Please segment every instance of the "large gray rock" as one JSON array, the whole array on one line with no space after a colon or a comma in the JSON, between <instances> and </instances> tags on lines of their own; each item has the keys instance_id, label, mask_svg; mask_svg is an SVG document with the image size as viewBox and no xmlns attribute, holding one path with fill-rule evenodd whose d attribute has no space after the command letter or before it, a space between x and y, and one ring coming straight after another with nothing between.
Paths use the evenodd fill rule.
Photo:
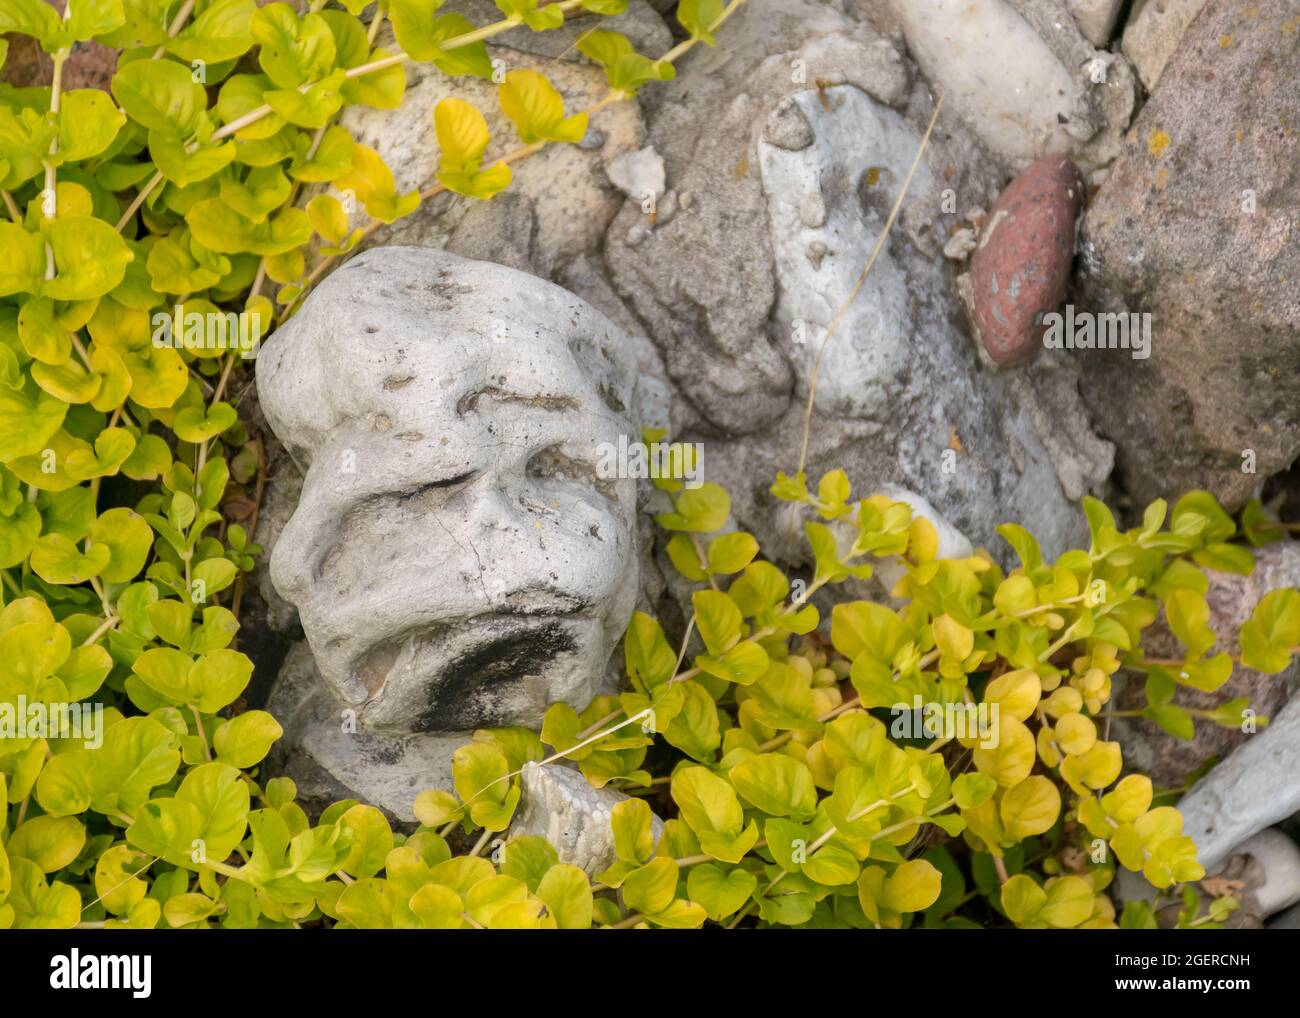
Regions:
<instances>
[{"instance_id":1,"label":"large gray rock","mask_svg":"<svg viewBox=\"0 0 1300 1018\"><path fill-rule=\"evenodd\" d=\"M1235 750L1229 757L1210 771L1177 805L1184 818L1184 834L1192 837L1198 847L1198 859L1211 872L1240 844L1254 834L1285 819L1300 810L1300 782L1295 779L1300 770L1300 698L1293 698L1269 725Z\"/></svg>"},{"instance_id":2,"label":"large gray rock","mask_svg":"<svg viewBox=\"0 0 1300 1018\"><path fill-rule=\"evenodd\" d=\"M805 404L821 339L870 255L918 147L931 102L890 40L828 6L753 0L727 22L725 46L692 52L681 65L673 101L655 109L649 138L666 165L668 192L653 223L629 199L610 228L604 254L615 288L662 352L670 379L682 398L675 406L674 438L703 441L708 477L729 487L736 519L778 557L787 555L788 533L768 489L778 471L792 472L799 462ZM807 467L810 477L843 466L860 495L891 482L916 491L976 543L997 546L994 525L1014 518L1035 530L1050 553L1061 551L1082 533L1072 500L1101 487L1109 471L1109 448L1091 436L1070 362L1045 358L1017 383L983 369L962 327L950 271L940 253L948 235L976 205L987 207L1004 182L997 164L952 114L946 114L919 169L901 218L825 354L818 380Z\"/></svg>"},{"instance_id":3,"label":"large gray rock","mask_svg":"<svg viewBox=\"0 0 1300 1018\"><path fill-rule=\"evenodd\" d=\"M1063 0L892 0L892 7L902 27L911 55L963 120L991 150L1017 170L1044 155L1069 155L1086 170L1102 167L1115 157L1132 112L1135 94L1133 73L1123 59L1097 49L1079 29Z\"/></svg>"},{"instance_id":4,"label":"large gray rock","mask_svg":"<svg viewBox=\"0 0 1300 1018\"><path fill-rule=\"evenodd\" d=\"M1233 749L1257 736L1237 728L1226 728L1198 719L1194 739L1182 740L1168 734L1152 722L1133 718L1114 718L1112 730L1123 747L1125 760L1134 770L1149 775L1158 787L1178 787L1210 759L1226 757ZM1289 541L1260 548L1254 572L1248 577L1211 571L1206 596L1210 611L1209 625L1219 638L1209 654L1236 653L1240 626L1249 619L1260 599L1271 590L1300 586L1300 543ZM1237 664L1225 685L1212 694L1179 687L1173 703L1189 709L1210 710L1230 699L1247 697L1256 716L1272 717L1288 702L1300 681L1300 664L1295 664L1279 675L1267 675ZM1177 657L1184 649L1169 629L1163 615L1144 633L1143 648L1150 657ZM1127 681L1116 697L1116 707L1121 710L1139 709L1146 704L1141 678Z\"/></svg>"},{"instance_id":5,"label":"large gray rock","mask_svg":"<svg viewBox=\"0 0 1300 1018\"><path fill-rule=\"evenodd\" d=\"M270 337L259 358L258 392L268 422L305 473L301 499L272 548L271 574L276 590L297 608L320 682L301 678L279 694L287 724L311 729L287 735L321 769L400 817L410 817L411 791L449 780L443 762L466 730L505 723L538 726L547 705L558 700L583 705L606 684L607 666L637 597L636 479L612 475L601 464L605 450L638 438L638 360L626 335L591 307L561 288L515 270L435 251L390 247L365 252L325 279L293 320Z\"/></svg>"},{"instance_id":6,"label":"large gray rock","mask_svg":"<svg viewBox=\"0 0 1300 1018\"><path fill-rule=\"evenodd\" d=\"M1225 873L1228 877L1242 880L1249 904L1261 917L1271 916L1300 901L1300 848L1290 837L1278 830L1270 828L1259 832L1234 849L1234 860L1241 859L1238 870L1234 873L1231 866Z\"/></svg>"},{"instance_id":7,"label":"large gray rock","mask_svg":"<svg viewBox=\"0 0 1300 1018\"><path fill-rule=\"evenodd\" d=\"M1206 0L1135 0L1123 34L1121 47L1124 54L1132 62L1148 91L1154 90L1166 65L1178 47L1187 29L1205 5Z\"/></svg>"},{"instance_id":8,"label":"large gray rock","mask_svg":"<svg viewBox=\"0 0 1300 1018\"><path fill-rule=\"evenodd\" d=\"M1300 204L1300 133L1292 127L1300 116L1300 42L1293 0L1225 0L1208 6L1190 28L1137 121L1123 152L1083 219L1079 310L1151 313L1152 349L1149 359L1136 361L1120 350L1076 353L1084 369L1084 393L1104 434L1117 444L1117 473L1138 507L1160 495L1175 498L1190 488L1208 488L1234 509L1267 477L1285 469L1300 452L1300 370L1300 248L1295 211Z\"/></svg>"}]
</instances>

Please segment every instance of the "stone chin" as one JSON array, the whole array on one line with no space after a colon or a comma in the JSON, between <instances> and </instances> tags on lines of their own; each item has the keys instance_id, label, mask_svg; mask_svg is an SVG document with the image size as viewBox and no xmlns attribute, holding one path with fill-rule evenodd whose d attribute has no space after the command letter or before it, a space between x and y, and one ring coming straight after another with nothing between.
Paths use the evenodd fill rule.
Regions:
<instances>
[{"instance_id":1,"label":"stone chin","mask_svg":"<svg viewBox=\"0 0 1300 1018\"><path fill-rule=\"evenodd\" d=\"M372 730L397 734L466 732L475 728L508 725L539 726L548 705L557 701L584 704L593 697L613 648L602 619L575 613L518 614L494 613L436 626L372 645L340 665L347 683L336 682L334 669L338 664L329 652L316 655L323 676L341 692L363 688L368 696L357 705L358 722ZM619 632L627 620L619 619Z\"/></svg>"}]
</instances>

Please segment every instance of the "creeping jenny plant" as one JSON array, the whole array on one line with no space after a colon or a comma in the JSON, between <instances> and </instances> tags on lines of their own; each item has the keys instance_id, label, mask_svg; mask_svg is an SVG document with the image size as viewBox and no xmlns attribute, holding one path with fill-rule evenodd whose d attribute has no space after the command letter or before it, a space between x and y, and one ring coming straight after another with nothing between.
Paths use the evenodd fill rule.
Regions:
<instances>
[{"instance_id":1,"label":"creeping jenny plant","mask_svg":"<svg viewBox=\"0 0 1300 1018\"><path fill-rule=\"evenodd\" d=\"M496 151L480 110L453 98L432 110L440 154L436 179L401 195L385 163L335 121L345 104L392 108L403 99L406 61L428 61L450 76L494 76L484 40L521 25L543 32L574 16L619 14L625 0L496 0L502 19L479 27L433 0L379 0L342 0L341 9L239 0L70 0L62 18L42 0L0 0L0 32L32 35L54 60L50 87L0 90L0 456L0 708L102 707L102 742L31 730L0 738L0 927L498 926L899 925L910 923L1108 926L1116 920L1104 889L1118 863L1171 890L1203 875L1177 816L1139 775L1122 776L1119 747L1105 738L1112 675L1122 666L1146 674L1150 717L1184 735L1194 717L1171 701L1176 684L1217 689L1232 667L1226 656L1209 657L1202 567L1248 571L1253 560L1231 520L1202 492L1149 510L1143 528L1122 534L1099 502L1087 505L1094 544L1048 565L1023 529L1004 528L1023 565L1006 577L988 555L936 561L934 530L905 506L877 497L852 505L843 473L823 477L814 496L800 477L779 479L773 494L806 506L815 572L791 582L744 533L721 534L730 503L715 484L688 491L662 479L674 509L661 517L675 566L700 588L678 651L653 619L635 615L626 640L628 692L549 711L542 731L484 730L456 754L452 792L421 794L415 833L396 833L375 807L338 802L312 824L286 778L265 778L259 766L282 729L266 711L238 709L253 666L235 647L242 582L260 550L251 540L264 459L229 398L251 366L234 348L155 343L155 322L180 304L201 314L244 313L266 334L334 263L374 232L446 191L485 201L511 183L511 165L548 145L578 142L602 108L672 76L675 59L715 34L742 0L682 0L677 16L688 38L655 59L593 22L576 47L606 70L610 93L588 110L572 111L544 75L515 69L496 83L520 145ZM612 818L618 860L593 882L537 837L499 841L519 803L519 769L566 761L635 795ZM916 697L937 705L997 705L999 738L897 739L887 711ZM1269 594L1239 636L1242 662L1272 673L1286 667L1300 639L1300 593ZM879 558L901 567L900 608L849 600L823 619L810 599L820 587L866 577ZM88 39L121 50L110 92L61 88L72 45ZM1180 662L1146 661L1139 637L1162 609L1188 650ZM354 194L372 222L353 229L344 205L315 184ZM1192 895L1183 922L1211 925L1232 905L1221 900L1202 915ZM1252 544L1272 535L1255 508L1242 523ZM1242 705L1230 702L1203 720L1236 725ZM648 799L669 818L656 844ZM400 50L374 46L386 21ZM1150 923L1150 910L1132 908L1123 922Z\"/></svg>"}]
</instances>

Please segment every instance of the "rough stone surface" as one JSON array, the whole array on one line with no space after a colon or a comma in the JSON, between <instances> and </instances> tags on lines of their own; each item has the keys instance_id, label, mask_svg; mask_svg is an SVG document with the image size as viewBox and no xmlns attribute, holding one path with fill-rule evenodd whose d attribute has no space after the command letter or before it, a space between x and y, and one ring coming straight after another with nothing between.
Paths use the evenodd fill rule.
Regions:
<instances>
[{"instance_id":1,"label":"rough stone surface","mask_svg":"<svg viewBox=\"0 0 1300 1018\"><path fill-rule=\"evenodd\" d=\"M961 117L991 150L1016 169L1043 155L1071 155L1088 169L1105 165L1113 157L1132 112L1134 93L1133 73L1122 59L1094 48L1075 25L1062 0L893 0L892 5L913 57Z\"/></svg>"},{"instance_id":2,"label":"rough stone surface","mask_svg":"<svg viewBox=\"0 0 1300 1018\"><path fill-rule=\"evenodd\" d=\"M1139 362L1111 351L1080 354L1086 398L1103 433L1118 445L1118 476L1138 507L1161 495L1175 498L1191 488L1207 488L1236 509L1265 478L1286 468L1300 452L1300 258L1296 214L1300 199L1300 90L1300 34L1291 0L1222 0L1196 19L1134 127L1123 154L1085 214L1080 246L1080 305L1088 310L1151 313L1152 348L1150 358Z\"/></svg>"},{"instance_id":3,"label":"rough stone surface","mask_svg":"<svg viewBox=\"0 0 1300 1018\"><path fill-rule=\"evenodd\" d=\"M1115 736L1122 744L1126 763L1139 772L1148 774L1158 787L1179 786L1211 757L1225 757L1236 747L1260 737L1198 720L1193 740L1176 739L1151 722L1140 719L1117 718L1113 721ZM1300 542L1286 542L1261 548L1254 572L1248 577L1211 571L1206 597L1210 608L1209 624L1219 639L1210 654L1237 652L1237 634L1261 598L1271 590L1300 586ZM1273 718L1291 697L1300 679L1300 666L1295 665L1279 675L1266 675L1237 664L1225 685L1211 695L1179 686L1174 702L1181 706L1208 710L1232 698L1247 697L1255 714ZM1162 616L1144 634L1143 647L1150 657L1172 657L1184 651ZM1140 677L1127 681L1117 697L1117 709L1140 709L1146 703Z\"/></svg>"},{"instance_id":4,"label":"rough stone surface","mask_svg":"<svg viewBox=\"0 0 1300 1018\"><path fill-rule=\"evenodd\" d=\"M383 230L374 243L440 248L472 258L494 261L553 279L570 260L598 248L606 228L624 197L606 178L606 167L620 154L638 149L643 135L639 110L636 103L617 103L594 117L583 145L555 145L513 166L514 180L510 188L489 202L444 193L424 203L417 211ZM439 155L431 112L437 102L452 95L470 102L483 112L493 139L488 150L490 159L518 145L514 127L499 108L496 84L469 77L449 78L430 66L413 62L407 65L408 89L400 107L391 111L349 106L340 120L361 143L375 148L392 170L399 193L433 183ZM561 93L567 110L585 109L607 94L607 82L601 69L494 46L489 51L509 69L526 68L544 72ZM363 226L369 218L359 209L352 225Z\"/></svg>"},{"instance_id":5,"label":"rough stone surface","mask_svg":"<svg viewBox=\"0 0 1300 1018\"><path fill-rule=\"evenodd\" d=\"M321 682L301 683L317 700L280 716L305 719L312 732L292 735L318 766L340 779L362 776L381 785L369 798L398 815L410 804L385 795L387 790L447 779L448 771L426 765L448 755L446 734L494 724L538 725L549 702L585 703L604 686L607 665L636 600L636 480L601 475L600 444L637 439L637 354L625 335L594 309L559 287L503 266L471 262L442 252L392 247L363 253L324 280L295 318L266 342L259 359L258 392L268 422L306 473L301 500L273 546L270 572L276 589L298 609ZM346 710L365 739L339 729Z\"/></svg>"},{"instance_id":6,"label":"rough stone surface","mask_svg":"<svg viewBox=\"0 0 1300 1018\"><path fill-rule=\"evenodd\" d=\"M1029 362L1042 350L1043 315L1058 310L1067 288L1075 247L1075 222L1083 205L1083 187L1077 169L1069 159L1057 156L1037 160L1015 177L994 203L971 260L976 337L995 362L1004 367Z\"/></svg>"},{"instance_id":7,"label":"rough stone surface","mask_svg":"<svg viewBox=\"0 0 1300 1018\"><path fill-rule=\"evenodd\" d=\"M1150 91L1154 90L1166 65L1178 47L1187 29L1205 5L1206 0L1136 0L1123 33L1121 50L1133 64L1144 86Z\"/></svg>"},{"instance_id":8,"label":"rough stone surface","mask_svg":"<svg viewBox=\"0 0 1300 1018\"><path fill-rule=\"evenodd\" d=\"M1273 825L1300 810L1300 783L1295 780L1300 768L1300 698L1293 698L1273 719L1271 724L1235 750L1229 757L1209 772L1177 805L1184 818L1184 832L1197 843L1199 860L1211 871L1230 855L1232 849L1260 830Z\"/></svg>"},{"instance_id":9,"label":"rough stone surface","mask_svg":"<svg viewBox=\"0 0 1300 1018\"><path fill-rule=\"evenodd\" d=\"M663 161L651 146L631 152L623 153L610 162L607 172L610 181L628 197L639 203L652 199L656 202L665 192L665 174Z\"/></svg>"},{"instance_id":10,"label":"rough stone surface","mask_svg":"<svg viewBox=\"0 0 1300 1018\"><path fill-rule=\"evenodd\" d=\"M1257 833L1235 848L1231 859L1221 875L1231 880L1240 880L1250 908L1262 917L1268 917L1300 901L1300 847L1287 835L1276 829L1268 828Z\"/></svg>"},{"instance_id":11,"label":"rough stone surface","mask_svg":"<svg viewBox=\"0 0 1300 1018\"><path fill-rule=\"evenodd\" d=\"M1095 47L1105 48L1110 39L1125 0L1067 0L1068 8L1082 32Z\"/></svg>"},{"instance_id":12,"label":"rough stone surface","mask_svg":"<svg viewBox=\"0 0 1300 1018\"><path fill-rule=\"evenodd\" d=\"M736 521L787 562L801 554L767 491L778 470L793 471L799 462L805 401L822 338L870 255L916 152L931 106L922 86L911 90L905 64L887 39L825 6L804 7L755 0L728 21L728 46L689 54L674 85L680 102L661 107L650 120L650 139L665 161L669 193L678 195L676 210L647 227L639 206L627 201L608 233L605 256L615 289L662 352L675 392L673 437L704 444L705 471L730 490ZM1062 420L1084 421L1077 393L1046 413L1029 385L1024 397L981 366L965 334L941 247L969 210L990 205L1004 178L1000 169L956 119L945 114L918 171L898 223L821 360L806 469L811 477L842 466L861 495L891 482L916 491L976 543L999 547L995 524L1019 518L1057 552L1081 535L1079 515L1062 492L1065 476L1078 494L1099 488L1110 466L1103 454L1069 464L1072 443L1054 439L1055 457L1037 427L1059 435ZM1063 361L1052 368L1070 390L1073 367ZM790 82L793 67L804 74L805 83ZM773 52L776 37L790 50Z\"/></svg>"},{"instance_id":13,"label":"rough stone surface","mask_svg":"<svg viewBox=\"0 0 1300 1018\"><path fill-rule=\"evenodd\" d=\"M267 773L291 777L298 789L297 801L313 817L335 802L352 797L381 808L400 823L414 824L413 803L420 792L433 787L451 788L451 769L454 752L468 736L378 733L357 725L323 679L307 642L294 643L280 669L266 707L281 723L286 733L275 743L267 760Z\"/></svg>"},{"instance_id":14,"label":"rough stone surface","mask_svg":"<svg viewBox=\"0 0 1300 1018\"><path fill-rule=\"evenodd\" d=\"M578 770L566 766L527 764L521 776L521 804L510 829L510 836L534 835L543 837L557 849L560 862L576 866L593 878L616 862L612 829L610 823L613 807L631 797L608 786L600 789L594 788ZM657 845L664 823L656 815L652 820L653 837Z\"/></svg>"},{"instance_id":15,"label":"rough stone surface","mask_svg":"<svg viewBox=\"0 0 1300 1018\"><path fill-rule=\"evenodd\" d=\"M822 4L752 0L727 22L727 44L710 50L698 47L683 60L673 87L674 102L656 106L650 138L666 165L669 189L676 193L676 213L657 213L652 232L645 233L640 203L627 202L607 235L606 260L615 285L663 353L670 377L686 398L716 426L735 433L752 432L771 422L789 405L792 379L789 362L768 334L768 317L775 299L773 255L755 149L756 138L787 94L850 82L888 103L904 99L909 82L901 56L889 43Z\"/></svg>"}]
</instances>

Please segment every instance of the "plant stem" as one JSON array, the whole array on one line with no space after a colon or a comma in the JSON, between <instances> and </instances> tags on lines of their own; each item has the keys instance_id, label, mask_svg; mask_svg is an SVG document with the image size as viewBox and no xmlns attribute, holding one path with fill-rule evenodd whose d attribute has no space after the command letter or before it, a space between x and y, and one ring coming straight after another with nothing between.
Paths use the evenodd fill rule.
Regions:
<instances>
[{"instance_id":1,"label":"plant stem","mask_svg":"<svg viewBox=\"0 0 1300 1018\"><path fill-rule=\"evenodd\" d=\"M177 13L168 29L168 39L176 38L196 5L196 0L186 0ZM163 58L166 51L166 43L157 46L152 56L152 60L157 61Z\"/></svg>"},{"instance_id":2,"label":"plant stem","mask_svg":"<svg viewBox=\"0 0 1300 1018\"><path fill-rule=\"evenodd\" d=\"M110 630L116 627L120 621L118 617L110 615L94 632L84 640L82 646L89 646L93 644L101 637Z\"/></svg>"},{"instance_id":3,"label":"plant stem","mask_svg":"<svg viewBox=\"0 0 1300 1018\"><path fill-rule=\"evenodd\" d=\"M192 704L187 704L194 718L198 735L202 741L206 761L211 761L213 757L203 725L202 717L196 705Z\"/></svg>"}]
</instances>

